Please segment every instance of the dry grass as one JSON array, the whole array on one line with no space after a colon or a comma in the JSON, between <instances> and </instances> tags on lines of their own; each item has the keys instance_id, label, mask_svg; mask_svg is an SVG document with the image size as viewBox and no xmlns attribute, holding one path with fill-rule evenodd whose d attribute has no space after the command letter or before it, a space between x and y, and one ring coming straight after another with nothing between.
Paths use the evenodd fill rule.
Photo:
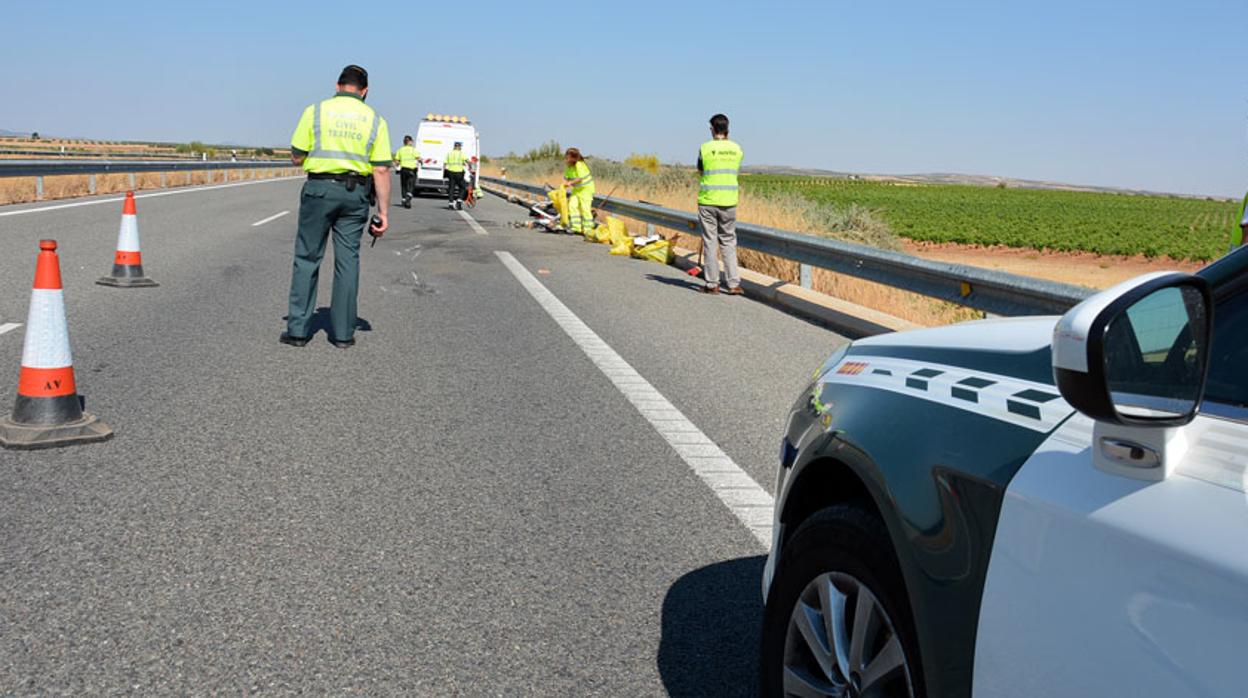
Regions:
<instances>
[{"instance_id":1,"label":"dry grass","mask_svg":"<svg viewBox=\"0 0 1248 698\"><path fill-rule=\"evenodd\" d=\"M761 197L744 191L737 212L741 221L788 230L800 231L900 251L901 243L884 224L867 211L856 207L844 210L819 205L797 196ZM937 325L983 317L977 311L884 285L819 269L813 273L812 286L817 291L924 325ZM622 164L591 161L598 194L615 198L641 200L677 210L696 212L696 176L691 172L665 169L657 176L649 176L639 168L624 169ZM739 250L739 258L743 267L794 283L798 282L798 263L748 250ZM557 165L520 165L505 163L510 178L537 183L552 183L558 180ZM679 246L697 250L701 242L695 231L677 234ZM631 231L638 232L646 229L643 222L624 218ZM498 164L487 164L482 167L482 174L498 176Z\"/></svg>"},{"instance_id":2,"label":"dry grass","mask_svg":"<svg viewBox=\"0 0 1248 698\"><path fill-rule=\"evenodd\" d=\"M263 179L294 175L300 172L297 167L279 169L202 171L187 172L183 171L164 173L164 188ZM96 194L103 194L162 188L161 172L136 173L133 187L128 174L102 174L96 176ZM60 175L44 177L44 200L62 199L89 195L89 177L85 175ZM36 201L36 180L32 177L0 178L0 205Z\"/></svg>"}]
</instances>

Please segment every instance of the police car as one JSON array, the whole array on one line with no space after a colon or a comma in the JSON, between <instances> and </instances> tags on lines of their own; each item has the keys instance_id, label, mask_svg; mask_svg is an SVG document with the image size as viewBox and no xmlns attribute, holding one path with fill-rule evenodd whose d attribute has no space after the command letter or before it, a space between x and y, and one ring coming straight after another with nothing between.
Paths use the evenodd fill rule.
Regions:
<instances>
[{"instance_id":1,"label":"police car","mask_svg":"<svg viewBox=\"0 0 1248 698\"><path fill-rule=\"evenodd\" d=\"M1248 676L1242 666L1248 635L1248 250L1241 249L1195 274L1161 273L1139 277L1087 299L1062 317L991 320L870 338L845 346L828 360L796 403L788 422L778 477L773 547L765 568L762 675L767 696L1248 696Z\"/></svg>"}]
</instances>

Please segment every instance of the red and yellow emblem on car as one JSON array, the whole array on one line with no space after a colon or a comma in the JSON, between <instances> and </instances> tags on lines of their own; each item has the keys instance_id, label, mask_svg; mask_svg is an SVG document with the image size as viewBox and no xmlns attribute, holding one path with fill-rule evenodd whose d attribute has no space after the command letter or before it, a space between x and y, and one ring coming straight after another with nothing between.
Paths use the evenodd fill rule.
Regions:
<instances>
[{"instance_id":1,"label":"red and yellow emblem on car","mask_svg":"<svg viewBox=\"0 0 1248 698\"><path fill-rule=\"evenodd\" d=\"M869 364L864 362L859 362L849 361L844 363L837 369L836 373L843 375L859 375L868 368Z\"/></svg>"}]
</instances>

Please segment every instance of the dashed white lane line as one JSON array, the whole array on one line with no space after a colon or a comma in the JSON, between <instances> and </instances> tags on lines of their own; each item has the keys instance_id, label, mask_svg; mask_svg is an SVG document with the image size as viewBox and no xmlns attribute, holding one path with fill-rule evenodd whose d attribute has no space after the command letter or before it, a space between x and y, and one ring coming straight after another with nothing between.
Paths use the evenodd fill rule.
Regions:
<instances>
[{"instance_id":1,"label":"dashed white lane line","mask_svg":"<svg viewBox=\"0 0 1248 698\"><path fill-rule=\"evenodd\" d=\"M6 333L21 327L21 323L4 323L0 325L0 336Z\"/></svg>"},{"instance_id":2,"label":"dashed white lane line","mask_svg":"<svg viewBox=\"0 0 1248 698\"><path fill-rule=\"evenodd\" d=\"M285 210L278 213L258 221L252 224L252 227L257 227L278 219L290 213L290 210Z\"/></svg>"},{"instance_id":3,"label":"dashed white lane line","mask_svg":"<svg viewBox=\"0 0 1248 698\"><path fill-rule=\"evenodd\" d=\"M292 180L293 179L302 179L303 175L298 176L282 177L225 184L184 188L175 190L136 194L134 198L139 199L194 193L213 190ZM42 212L94 205L119 202L123 201L125 197L115 197L104 199L99 199L11 211L0 211L0 217Z\"/></svg>"},{"instance_id":4,"label":"dashed white lane line","mask_svg":"<svg viewBox=\"0 0 1248 698\"><path fill-rule=\"evenodd\" d=\"M458 213L469 225L473 230L475 232L480 235L488 235L488 232L465 211L459 209Z\"/></svg>"},{"instance_id":5,"label":"dashed white lane line","mask_svg":"<svg viewBox=\"0 0 1248 698\"><path fill-rule=\"evenodd\" d=\"M624 395L685 462L747 528L765 548L770 548L774 501L772 496L752 478L567 307L507 251L495 251L496 255L520 283L563 330Z\"/></svg>"}]
</instances>

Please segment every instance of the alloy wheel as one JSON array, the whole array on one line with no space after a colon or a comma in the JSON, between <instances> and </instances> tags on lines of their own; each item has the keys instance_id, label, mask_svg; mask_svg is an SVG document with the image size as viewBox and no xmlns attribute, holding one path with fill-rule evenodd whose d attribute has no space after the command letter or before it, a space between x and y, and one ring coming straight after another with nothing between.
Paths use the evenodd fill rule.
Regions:
<instances>
[{"instance_id":1,"label":"alloy wheel","mask_svg":"<svg viewBox=\"0 0 1248 698\"><path fill-rule=\"evenodd\" d=\"M825 697L844 698L913 698L914 694L907 657L892 620L874 594L863 584L851 575L840 572L828 572L818 576L807 585L798 598L790 617L785 639L783 684L785 695L806 698Z\"/></svg>"}]
</instances>

